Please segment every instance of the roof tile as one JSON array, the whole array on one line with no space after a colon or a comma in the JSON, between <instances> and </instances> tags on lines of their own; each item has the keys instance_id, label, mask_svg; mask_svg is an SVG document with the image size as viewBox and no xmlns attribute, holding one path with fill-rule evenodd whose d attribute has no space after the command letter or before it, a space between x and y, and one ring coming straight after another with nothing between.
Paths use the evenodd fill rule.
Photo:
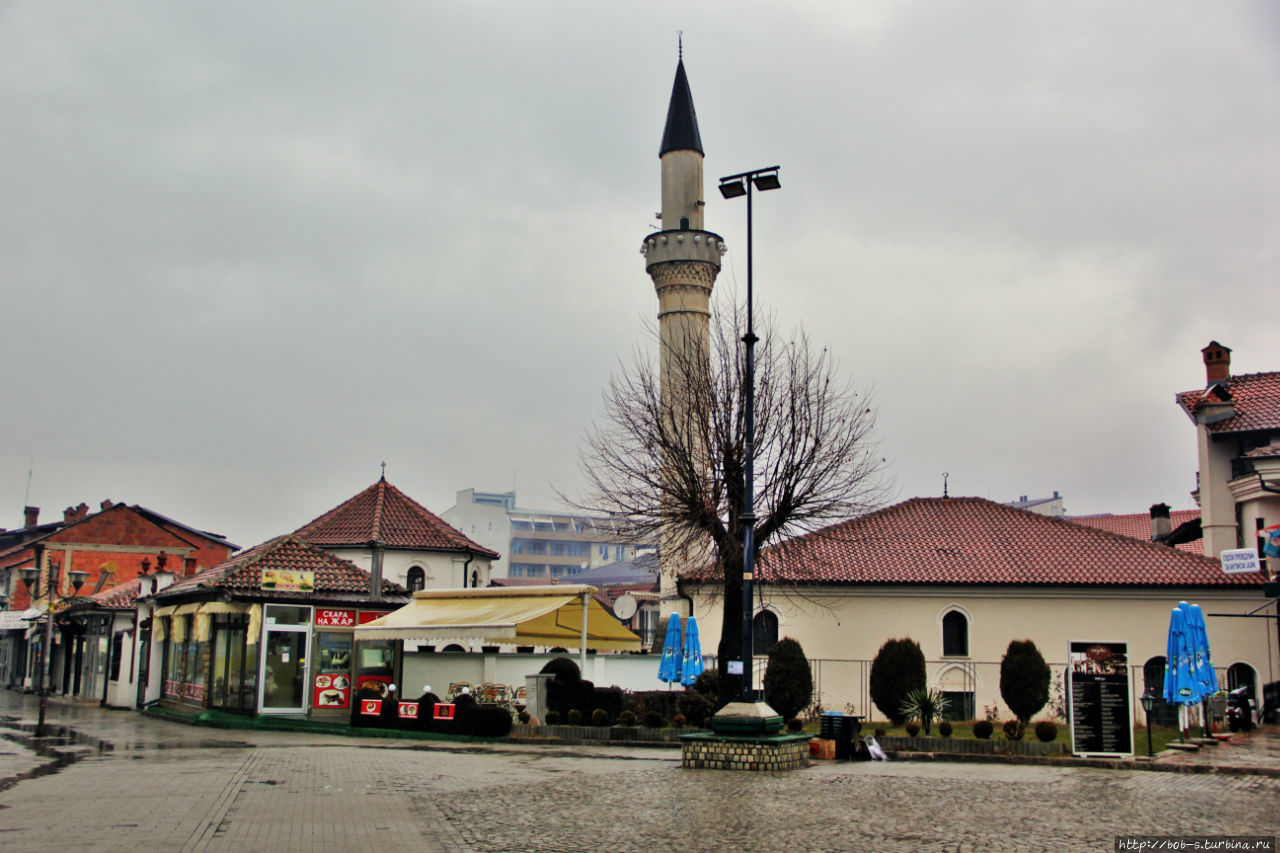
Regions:
<instances>
[{"instance_id":1,"label":"roof tile","mask_svg":"<svg viewBox=\"0 0 1280 853\"><path fill-rule=\"evenodd\" d=\"M1210 433L1228 433L1280 429L1280 372L1269 372L1230 376L1225 382L1225 387L1230 396L1235 413L1232 417L1207 425ZM1177 402L1193 419L1198 406L1205 401L1207 392L1203 389L1193 390L1177 394ZM1216 392L1213 396L1215 402L1221 398Z\"/></svg>"},{"instance_id":2,"label":"roof tile","mask_svg":"<svg viewBox=\"0 0 1280 853\"><path fill-rule=\"evenodd\" d=\"M767 549L760 562L758 578L769 583L1022 585L1142 586L1149 587L1212 586L1260 586L1265 580L1262 575L1226 575L1216 561L1151 542L1021 510L978 498L915 498Z\"/></svg>"}]
</instances>

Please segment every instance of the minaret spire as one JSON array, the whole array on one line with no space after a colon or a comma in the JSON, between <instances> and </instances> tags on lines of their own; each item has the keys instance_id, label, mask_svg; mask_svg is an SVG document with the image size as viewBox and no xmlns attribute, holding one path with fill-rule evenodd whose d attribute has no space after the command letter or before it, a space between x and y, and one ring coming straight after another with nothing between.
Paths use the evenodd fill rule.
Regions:
<instances>
[{"instance_id":1,"label":"minaret spire","mask_svg":"<svg viewBox=\"0 0 1280 853\"><path fill-rule=\"evenodd\" d=\"M724 244L719 235L704 230L703 153L693 100L684 66L681 34L676 72L660 151L661 173L661 231L648 235L641 249L658 298L661 397L664 415L678 425L689 421L682 410L691 399L703 397L689 390L709 380L710 331L710 296L720 268ZM676 579L689 564L705 559L703 554L691 552L682 532L665 528L659 534L660 613L679 612L690 615L677 594ZM687 436L690 442L699 442L698 436Z\"/></svg>"}]
</instances>

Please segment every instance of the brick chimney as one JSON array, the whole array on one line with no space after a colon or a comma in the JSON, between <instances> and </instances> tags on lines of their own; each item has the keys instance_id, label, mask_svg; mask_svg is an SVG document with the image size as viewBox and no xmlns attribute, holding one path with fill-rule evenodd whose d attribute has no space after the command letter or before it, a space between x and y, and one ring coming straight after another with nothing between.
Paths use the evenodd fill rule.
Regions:
<instances>
[{"instance_id":1,"label":"brick chimney","mask_svg":"<svg viewBox=\"0 0 1280 853\"><path fill-rule=\"evenodd\" d=\"M38 519L40 508L33 506L24 506L24 527L30 528L38 526Z\"/></svg>"},{"instance_id":2,"label":"brick chimney","mask_svg":"<svg viewBox=\"0 0 1280 853\"><path fill-rule=\"evenodd\" d=\"M1161 541L1172 533L1172 525L1169 505L1162 503L1151 505L1149 512L1151 520L1152 541Z\"/></svg>"},{"instance_id":3,"label":"brick chimney","mask_svg":"<svg viewBox=\"0 0 1280 853\"><path fill-rule=\"evenodd\" d=\"M1201 350L1206 370L1206 385L1227 380L1230 374L1230 349L1216 341L1212 341Z\"/></svg>"},{"instance_id":4,"label":"brick chimney","mask_svg":"<svg viewBox=\"0 0 1280 853\"><path fill-rule=\"evenodd\" d=\"M100 502L100 510L105 511L109 509L114 505L113 501L109 499L106 499Z\"/></svg>"}]
</instances>

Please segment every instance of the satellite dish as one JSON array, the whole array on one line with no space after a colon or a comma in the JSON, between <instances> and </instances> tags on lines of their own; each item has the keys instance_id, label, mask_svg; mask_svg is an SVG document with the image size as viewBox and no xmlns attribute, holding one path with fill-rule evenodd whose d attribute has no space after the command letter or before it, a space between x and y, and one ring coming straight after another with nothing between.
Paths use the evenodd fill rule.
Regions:
<instances>
[{"instance_id":1,"label":"satellite dish","mask_svg":"<svg viewBox=\"0 0 1280 853\"><path fill-rule=\"evenodd\" d=\"M636 600L631 594L623 594L616 599L613 604L613 611L615 616L620 620L628 620L637 613L638 605Z\"/></svg>"}]
</instances>

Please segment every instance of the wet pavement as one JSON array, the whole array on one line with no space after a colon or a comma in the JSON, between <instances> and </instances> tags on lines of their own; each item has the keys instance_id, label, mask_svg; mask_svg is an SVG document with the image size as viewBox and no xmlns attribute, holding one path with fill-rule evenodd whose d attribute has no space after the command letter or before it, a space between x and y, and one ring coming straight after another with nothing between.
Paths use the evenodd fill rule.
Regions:
<instances>
[{"instance_id":1,"label":"wet pavement","mask_svg":"<svg viewBox=\"0 0 1280 853\"><path fill-rule=\"evenodd\" d=\"M128 712L51 702L49 738L33 738L37 704L31 696L0 690L0 851L63 851L67 848L110 851L442 851L448 853L723 850L728 851L1113 850L1115 836L1131 834L1278 834L1280 780L1261 771L1280 768L1277 733L1262 731L1237 742L1157 761L1156 765L1229 768L1227 772L1143 772L1085 767L933 762L822 763L792 773L756 774L680 769L677 751L615 746L476 745L310 734L197 728Z\"/></svg>"}]
</instances>

